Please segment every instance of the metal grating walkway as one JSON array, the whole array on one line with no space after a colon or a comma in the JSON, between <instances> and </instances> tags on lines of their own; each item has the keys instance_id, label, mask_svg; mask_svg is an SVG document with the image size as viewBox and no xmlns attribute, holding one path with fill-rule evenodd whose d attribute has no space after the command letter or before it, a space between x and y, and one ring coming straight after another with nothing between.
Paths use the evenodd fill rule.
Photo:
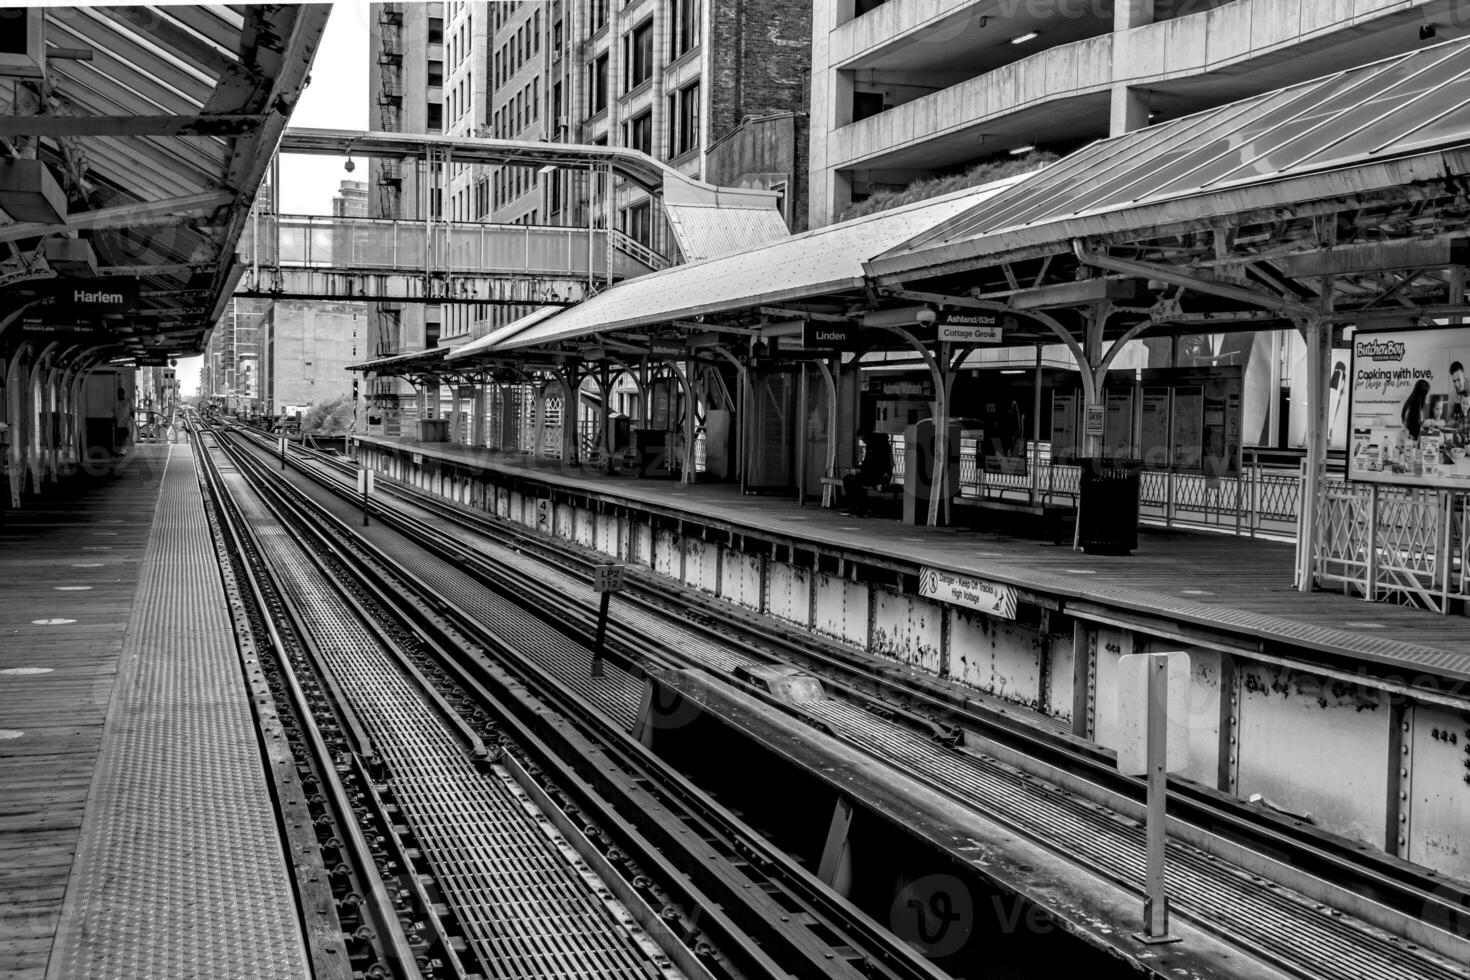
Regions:
<instances>
[{"instance_id":1,"label":"metal grating walkway","mask_svg":"<svg viewBox=\"0 0 1470 980\"><path fill-rule=\"evenodd\" d=\"M395 796L487 972L505 980L570 977L676 978L681 975L504 769L495 765L488 776L477 771L449 730L368 629L343 615L340 602L269 512L249 493L238 474L225 476L257 534L263 550L298 609L387 766Z\"/></svg>"},{"instance_id":2,"label":"metal grating walkway","mask_svg":"<svg viewBox=\"0 0 1470 980\"><path fill-rule=\"evenodd\" d=\"M309 973L293 888L289 877L203 509L192 454L185 446L171 451L122 651L120 673L104 730L104 740L47 975L52 980L95 978L301 978Z\"/></svg>"}]
</instances>

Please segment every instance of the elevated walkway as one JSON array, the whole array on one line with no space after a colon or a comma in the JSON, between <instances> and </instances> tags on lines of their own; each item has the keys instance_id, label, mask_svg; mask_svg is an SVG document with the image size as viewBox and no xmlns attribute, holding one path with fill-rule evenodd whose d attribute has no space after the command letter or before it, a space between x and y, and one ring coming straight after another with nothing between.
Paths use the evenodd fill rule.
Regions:
<instances>
[{"instance_id":1,"label":"elevated walkway","mask_svg":"<svg viewBox=\"0 0 1470 980\"><path fill-rule=\"evenodd\" d=\"M567 226L504 225L481 222L434 222L384 219L263 214L241 236L240 257L246 268L235 295L267 298L450 303L527 303L561 305L580 301L605 284L652 272L667 265L668 260L620 232Z\"/></svg>"}]
</instances>

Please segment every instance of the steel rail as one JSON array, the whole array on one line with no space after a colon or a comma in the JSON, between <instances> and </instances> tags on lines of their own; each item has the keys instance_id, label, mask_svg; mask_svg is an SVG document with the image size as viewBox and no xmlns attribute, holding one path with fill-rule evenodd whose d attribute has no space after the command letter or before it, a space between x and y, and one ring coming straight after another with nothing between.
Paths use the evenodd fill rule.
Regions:
<instances>
[{"instance_id":1,"label":"steel rail","mask_svg":"<svg viewBox=\"0 0 1470 980\"><path fill-rule=\"evenodd\" d=\"M482 740L403 653L402 644L387 635L386 629L367 608L366 604L377 603L381 609L392 610L393 600L367 580L362 602L345 588L338 588L338 599L360 623L382 643L384 652L392 655L417 692L461 742L467 757L479 763L485 761L487 756ZM352 561L300 512L299 501L291 500L288 488L282 488L272 472L258 461L236 452L232 457L243 474L255 481L255 489L270 498L268 505L283 526L295 522L288 531L315 565L322 578L335 584L347 580ZM521 951L504 951L508 970L519 975L516 960ZM453 863L453 869L436 869L443 873L465 874L459 859L441 854ZM317 553L323 547L336 561L337 568L328 567ZM709 977L693 962L694 969L685 971L691 978ZM499 975L492 964L484 964L488 975ZM578 968L563 965L563 969L586 969L585 963ZM550 957L560 956L560 952L548 951Z\"/></svg>"},{"instance_id":2,"label":"steel rail","mask_svg":"<svg viewBox=\"0 0 1470 980\"><path fill-rule=\"evenodd\" d=\"M746 615L741 628L782 652L778 659L793 657L860 699L884 698L880 708L942 739L965 736L1005 762L1031 769L1120 812L1141 811L1142 782L1117 773L1107 753L1071 736L1048 731L1009 714L965 702L963 694L911 675L895 679L892 666L878 667L856 655L778 634ZM1341 888L1364 896L1414 923L1437 916L1437 921L1456 922L1470 897L1455 882L1388 855L1346 842L1298 821L1259 811L1200 784L1171 779L1172 815L1200 832L1186 837L1187 841L1235 862L1262 854L1277 871L1301 870L1341 896ZM419 491L393 487L389 491L464 527L486 536L514 539L519 550L540 552L582 578L597 560L500 522L482 518ZM640 575L634 580L640 588L677 607L673 614L651 602L646 607L727 645L737 641L727 633L688 615L689 610L729 619L733 611ZM380 520L398 521L424 545L441 531L378 504L373 507ZM460 561L465 560L463 543L450 541L445 547ZM527 608L544 608L545 600L527 596ZM506 594L514 598L529 585L519 581ZM615 628L610 633L616 639L632 639ZM640 598L634 590L623 594L636 603ZM647 638L639 636L639 649L648 650ZM558 603L576 603L567 596L557 595Z\"/></svg>"},{"instance_id":3,"label":"steel rail","mask_svg":"<svg viewBox=\"0 0 1470 980\"><path fill-rule=\"evenodd\" d=\"M715 892L698 898L699 926L708 933L721 916L736 912L735 934L760 931L764 945L799 958L794 973L843 977L942 977L925 958L836 894L784 853L768 843L684 777L674 772L597 708L583 705L552 681L513 644L492 633L448 601L435 597L411 600L405 610L418 617L426 632L445 631L451 623L464 636L457 644L462 655L448 662L475 668L474 680L496 703L501 712L524 723L537 744L554 743L560 751L547 756L538 753L537 763L591 783L594 789L628 798L621 811L633 817L625 823L652 838L658 849L682 855L677 877ZM376 564L391 569L396 563L325 512L357 555L349 563L356 572ZM808 916L795 915L763 889L751 887L750 874L771 870L766 878L808 909ZM399 572L397 584L383 584L383 592L410 591L409 576ZM493 665L478 651L488 647L500 662ZM843 941L835 944L821 937L824 932L835 932ZM706 825L699 833L689 834L690 821ZM571 768L556 756L578 760Z\"/></svg>"},{"instance_id":4,"label":"steel rail","mask_svg":"<svg viewBox=\"0 0 1470 980\"><path fill-rule=\"evenodd\" d=\"M366 941L377 950L376 959L402 980L423 980L418 953L409 939L378 868L376 858L361 829L353 803L337 767L336 757L315 719L316 712L286 653L290 646L269 610L283 607L285 597L271 570L250 556L259 554L258 547L222 479L211 451L196 438L194 443L207 488L218 509L227 549L239 560L246 588L245 595L267 637L283 687L287 690L309 764L324 792L334 828L346 848L351 876L367 891L365 904L372 927L371 937L354 932L355 938ZM358 762L372 750L366 736L346 705L337 700L334 705L333 717L346 735ZM453 977L464 980L465 974L452 956ZM358 770L359 783L368 784L366 771ZM387 823L387 815L380 811L373 815L382 823ZM441 944L448 950L448 938L441 935ZM317 673L318 683L331 680ZM293 630L297 643L303 637Z\"/></svg>"}]
</instances>

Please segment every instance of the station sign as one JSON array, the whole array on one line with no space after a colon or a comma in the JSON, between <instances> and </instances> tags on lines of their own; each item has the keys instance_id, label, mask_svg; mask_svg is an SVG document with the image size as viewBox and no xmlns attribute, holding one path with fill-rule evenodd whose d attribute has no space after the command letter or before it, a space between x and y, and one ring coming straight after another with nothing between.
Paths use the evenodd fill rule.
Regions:
<instances>
[{"instance_id":1,"label":"station sign","mask_svg":"<svg viewBox=\"0 0 1470 980\"><path fill-rule=\"evenodd\" d=\"M807 320L803 323L802 346L807 349L818 350L853 351L857 349L859 344L859 330L857 324L850 321L840 322L819 322Z\"/></svg>"},{"instance_id":2,"label":"station sign","mask_svg":"<svg viewBox=\"0 0 1470 980\"><path fill-rule=\"evenodd\" d=\"M1016 616L1017 596L1013 586L924 566L919 575L920 596L955 605L965 606L1001 618L1014 620Z\"/></svg>"},{"instance_id":3,"label":"station sign","mask_svg":"<svg viewBox=\"0 0 1470 980\"><path fill-rule=\"evenodd\" d=\"M687 358L690 352L688 346L681 340L655 340L650 341L650 355L657 357Z\"/></svg>"},{"instance_id":4,"label":"station sign","mask_svg":"<svg viewBox=\"0 0 1470 980\"><path fill-rule=\"evenodd\" d=\"M131 277L106 277L98 279L74 280L64 285L54 296L53 305L59 310L64 310L77 317L88 316L119 315L136 312L139 305L139 280Z\"/></svg>"},{"instance_id":5,"label":"station sign","mask_svg":"<svg viewBox=\"0 0 1470 980\"><path fill-rule=\"evenodd\" d=\"M1002 318L994 312L975 310L948 310L939 314L936 324L938 341L964 344L999 343L1003 340Z\"/></svg>"}]
</instances>

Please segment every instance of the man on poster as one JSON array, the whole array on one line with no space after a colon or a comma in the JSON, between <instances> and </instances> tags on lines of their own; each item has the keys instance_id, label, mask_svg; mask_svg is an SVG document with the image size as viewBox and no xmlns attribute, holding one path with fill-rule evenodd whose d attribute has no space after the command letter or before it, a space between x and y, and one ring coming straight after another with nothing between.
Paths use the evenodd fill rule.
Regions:
<instances>
[{"instance_id":1,"label":"man on poster","mask_svg":"<svg viewBox=\"0 0 1470 980\"><path fill-rule=\"evenodd\" d=\"M1450 378L1452 389L1448 429L1454 433L1454 444L1462 447L1467 445L1466 419L1470 417L1470 380L1467 379L1464 367L1461 361L1455 359L1450 366Z\"/></svg>"}]
</instances>

